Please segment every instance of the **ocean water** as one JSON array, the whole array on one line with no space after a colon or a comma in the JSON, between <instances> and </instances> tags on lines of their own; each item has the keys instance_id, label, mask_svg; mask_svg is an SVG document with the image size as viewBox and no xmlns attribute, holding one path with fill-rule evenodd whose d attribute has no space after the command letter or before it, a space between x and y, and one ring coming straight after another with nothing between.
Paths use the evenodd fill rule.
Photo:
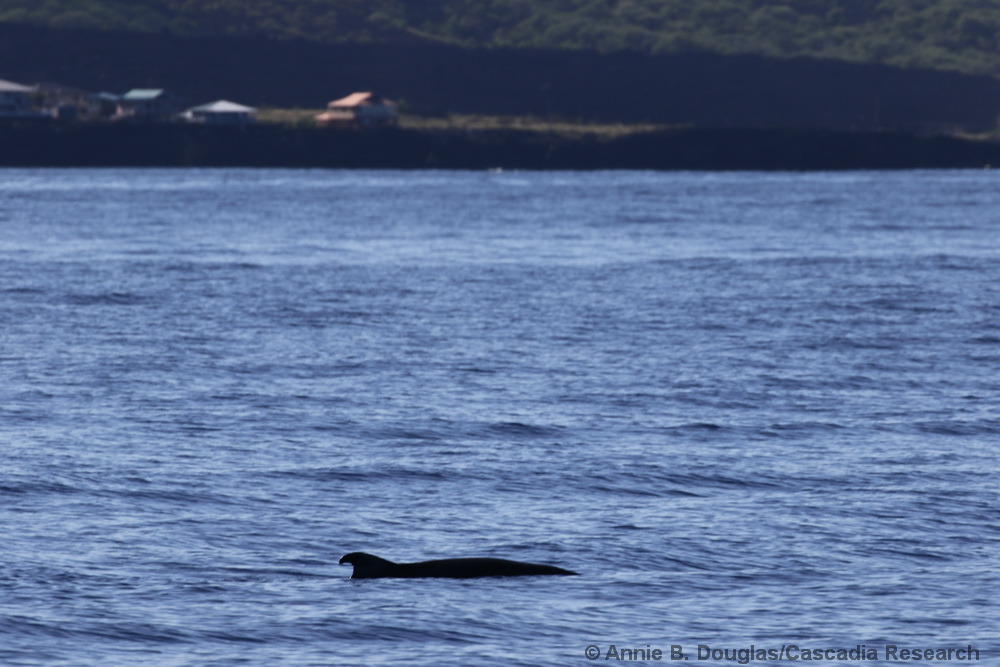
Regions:
<instances>
[{"instance_id":1,"label":"ocean water","mask_svg":"<svg viewBox=\"0 0 1000 667\"><path fill-rule=\"evenodd\" d=\"M802 664L899 664L902 649L954 650L941 663L1000 665L1000 181L995 172L712 173L520 173L267 170L0 170L0 665L577 665L687 657L689 664ZM400 561L463 556L492 556L562 565L582 576L451 580L353 580L338 558L356 550Z\"/></svg>"}]
</instances>

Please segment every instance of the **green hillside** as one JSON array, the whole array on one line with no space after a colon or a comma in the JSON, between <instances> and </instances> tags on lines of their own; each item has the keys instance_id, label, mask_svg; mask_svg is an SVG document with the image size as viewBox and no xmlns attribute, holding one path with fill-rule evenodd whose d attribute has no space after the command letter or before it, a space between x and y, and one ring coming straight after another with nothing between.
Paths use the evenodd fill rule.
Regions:
<instances>
[{"instance_id":1,"label":"green hillside","mask_svg":"<svg viewBox=\"0 0 1000 667\"><path fill-rule=\"evenodd\" d=\"M247 34L326 41L428 41L483 47L531 47L665 53L698 51L759 54L780 57L806 56L1000 75L1000 2L989 0L296 0L0 0L0 22L26 22L61 28L90 28L172 33L185 36Z\"/></svg>"}]
</instances>

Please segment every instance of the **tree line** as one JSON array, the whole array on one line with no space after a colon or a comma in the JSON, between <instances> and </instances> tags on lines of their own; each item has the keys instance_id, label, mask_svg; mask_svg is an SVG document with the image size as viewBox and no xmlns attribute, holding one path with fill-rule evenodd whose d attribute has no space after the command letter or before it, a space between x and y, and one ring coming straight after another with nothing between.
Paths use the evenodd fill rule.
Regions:
<instances>
[{"instance_id":1,"label":"tree line","mask_svg":"<svg viewBox=\"0 0 1000 667\"><path fill-rule=\"evenodd\" d=\"M949 70L1000 76L1000 4L989 0L696 0L427 0L101 0L0 0L0 22L37 24L55 28L98 29L196 36L248 35L327 42L432 42L479 48L503 47L590 50L602 52L633 51L649 54L690 53L752 54L783 58L803 56L899 66Z\"/></svg>"}]
</instances>

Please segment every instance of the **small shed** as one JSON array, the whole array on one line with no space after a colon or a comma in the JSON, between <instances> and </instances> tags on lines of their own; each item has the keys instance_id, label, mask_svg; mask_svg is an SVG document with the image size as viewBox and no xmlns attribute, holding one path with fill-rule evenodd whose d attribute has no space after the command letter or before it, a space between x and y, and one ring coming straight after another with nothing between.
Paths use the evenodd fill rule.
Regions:
<instances>
[{"instance_id":1,"label":"small shed","mask_svg":"<svg viewBox=\"0 0 1000 667\"><path fill-rule=\"evenodd\" d=\"M32 97L38 92L35 87L27 86L6 80L0 79L0 117L24 117L38 115L32 112Z\"/></svg>"},{"instance_id":2,"label":"small shed","mask_svg":"<svg viewBox=\"0 0 1000 667\"><path fill-rule=\"evenodd\" d=\"M246 125L256 121L256 108L246 106L225 100L220 100L191 108L180 115L188 122L218 125Z\"/></svg>"},{"instance_id":3,"label":"small shed","mask_svg":"<svg viewBox=\"0 0 1000 667\"><path fill-rule=\"evenodd\" d=\"M181 98L162 89L133 89L122 95L118 103L118 110L116 117L121 119L127 118L139 120L163 120L176 115L182 109L182 102Z\"/></svg>"},{"instance_id":4,"label":"small shed","mask_svg":"<svg viewBox=\"0 0 1000 667\"><path fill-rule=\"evenodd\" d=\"M121 96L110 92L102 91L88 96L87 100L88 108L88 112L91 117L107 119L113 117L116 113L121 100Z\"/></svg>"},{"instance_id":5,"label":"small shed","mask_svg":"<svg viewBox=\"0 0 1000 667\"><path fill-rule=\"evenodd\" d=\"M330 102L327 106L327 111L315 117L317 126L324 127L364 128L394 126L398 124L398 116L397 103L369 92L356 92L343 98Z\"/></svg>"}]
</instances>

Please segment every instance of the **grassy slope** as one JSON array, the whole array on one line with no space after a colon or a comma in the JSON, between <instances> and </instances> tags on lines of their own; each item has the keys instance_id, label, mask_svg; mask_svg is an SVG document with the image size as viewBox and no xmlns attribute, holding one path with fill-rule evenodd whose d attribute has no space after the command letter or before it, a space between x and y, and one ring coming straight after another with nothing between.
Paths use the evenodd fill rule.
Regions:
<instances>
[{"instance_id":1,"label":"grassy slope","mask_svg":"<svg viewBox=\"0 0 1000 667\"><path fill-rule=\"evenodd\" d=\"M0 0L0 21L37 23L53 27L78 27L173 33L183 35L259 34L326 41L435 41L482 47L498 46L640 51L650 53L697 51L759 54L778 57L807 56L1000 75L1000 4L992 0L643 0L319 0L33 0Z\"/></svg>"},{"instance_id":2,"label":"grassy slope","mask_svg":"<svg viewBox=\"0 0 1000 667\"><path fill-rule=\"evenodd\" d=\"M425 130L513 130L551 133L566 136L578 136L584 134L595 134L602 137L611 138L633 133L665 129L667 125L657 124L594 123L564 121L528 116L503 116L479 114L450 114L431 117L403 113L398 124L404 129ZM265 123L274 123L304 127L314 127L314 117L326 110L318 109L263 108L258 110L258 121Z\"/></svg>"}]
</instances>

